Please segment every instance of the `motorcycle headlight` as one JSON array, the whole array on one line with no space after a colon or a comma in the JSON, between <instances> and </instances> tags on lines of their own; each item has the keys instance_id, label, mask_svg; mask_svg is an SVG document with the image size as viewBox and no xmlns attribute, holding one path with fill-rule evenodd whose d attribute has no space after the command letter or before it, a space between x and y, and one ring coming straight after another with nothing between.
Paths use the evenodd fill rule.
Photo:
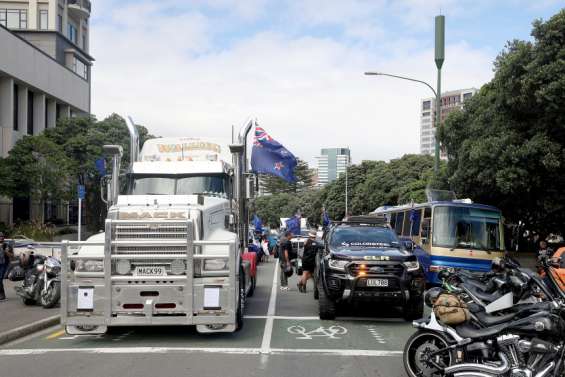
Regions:
<instances>
[{"instance_id":1,"label":"motorcycle headlight","mask_svg":"<svg viewBox=\"0 0 565 377\"><path fill-rule=\"evenodd\" d=\"M104 262L101 260L84 260L80 259L76 261L75 267L75 271L78 272L103 272L104 268Z\"/></svg>"},{"instance_id":2,"label":"motorcycle headlight","mask_svg":"<svg viewBox=\"0 0 565 377\"><path fill-rule=\"evenodd\" d=\"M121 275L125 275L131 272L131 264L129 260L125 259L121 259L116 263L115 268L117 273Z\"/></svg>"},{"instance_id":3,"label":"motorcycle headlight","mask_svg":"<svg viewBox=\"0 0 565 377\"><path fill-rule=\"evenodd\" d=\"M331 269L342 271L345 271L345 267L349 262L345 260L329 259L329 260L328 264Z\"/></svg>"},{"instance_id":4,"label":"motorcycle headlight","mask_svg":"<svg viewBox=\"0 0 565 377\"><path fill-rule=\"evenodd\" d=\"M408 272L411 272L416 271L420 268L419 263L418 261L407 261L403 263L403 264Z\"/></svg>"},{"instance_id":5,"label":"motorcycle headlight","mask_svg":"<svg viewBox=\"0 0 565 377\"><path fill-rule=\"evenodd\" d=\"M228 259L220 258L216 259L205 259L204 262L203 267L203 271L221 271L228 270Z\"/></svg>"},{"instance_id":6,"label":"motorcycle headlight","mask_svg":"<svg viewBox=\"0 0 565 377\"><path fill-rule=\"evenodd\" d=\"M175 259L177 260L173 260L171 264L171 274L175 275L179 275L183 274L186 270L186 266L184 261L180 259Z\"/></svg>"}]
</instances>

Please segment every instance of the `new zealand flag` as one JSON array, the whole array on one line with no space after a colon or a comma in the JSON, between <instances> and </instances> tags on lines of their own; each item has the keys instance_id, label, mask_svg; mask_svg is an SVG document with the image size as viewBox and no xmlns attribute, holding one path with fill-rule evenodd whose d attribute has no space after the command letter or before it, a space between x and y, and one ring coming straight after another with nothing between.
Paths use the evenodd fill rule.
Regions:
<instances>
[{"instance_id":1,"label":"new zealand flag","mask_svg":"<svg viewBox=\"0 0 565 377\"><path fill-rule=\"evenodd\" d=\"M277 176L289 182L296 182L296 178L294 175L294 170L297 164L295 156L283 146L271 137L260 127L256 127L255 132L254 145L252 149L251 162L252 171L256 173L268 174Z\"/></svg>"}]
</instances>

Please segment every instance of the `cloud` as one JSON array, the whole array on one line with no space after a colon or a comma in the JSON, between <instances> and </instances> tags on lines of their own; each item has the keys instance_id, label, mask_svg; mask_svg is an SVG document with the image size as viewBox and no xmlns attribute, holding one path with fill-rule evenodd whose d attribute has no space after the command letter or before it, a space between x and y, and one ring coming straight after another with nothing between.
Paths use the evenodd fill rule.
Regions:
<instances>
[{"instance_id":1,"label":"cloud","mask_svg":"<svg viewBox=\"0 0 565 377\"><path fill-rule=\"evenodd\" d=\"M399 37L389 43L397 47L385 55L368 45L349 43L332 35L315 36L290 34L266 27L227 45L219 45L214 42L219 34L216 17L200 9L184 9L173 12L159 12L150 4L136 1L125 8L114 7L111 11L111 22L102 22L93 27L91 41L93 54L97 60L93 71L93 111L100 119L114 112L132 115L137 122L148 127L152 133L163 136L186 136L231 137L231 124L238 126L249 116L255 116L268 132L300 157L312 163L322 147L350 146L355 163L365 159L388 159L419 151L419 107L421 98L430 96L429 89L417 84L385 78L365 77L363 71L377 70L416 77L435 84L435 67L431 48L413 39ZM475 48L462 41L447 46L443 86L446 90L467 87L478 87L490 79L494 52ZM379 33L380 27L360 22L348 24L349 32L365 38ZM311 22L338 22L341 7L326 10ZM261 17L242 10L245 17ZM343 14L351 19L356 19L357 15Z\"/></svg>"}]
</instances>

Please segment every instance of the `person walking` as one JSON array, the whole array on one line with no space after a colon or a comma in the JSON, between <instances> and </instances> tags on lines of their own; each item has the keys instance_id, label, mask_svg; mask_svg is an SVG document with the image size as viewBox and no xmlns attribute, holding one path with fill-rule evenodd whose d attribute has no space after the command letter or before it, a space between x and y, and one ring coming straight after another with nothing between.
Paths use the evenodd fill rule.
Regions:
<instances>
[{"instance_id":1,"label":"person walking","mask_svg":"<svg viewBox=\"0 0 565 377\"><path fill-rule=\"evenodd\" d=\"M280 289L284 291L288 290L288 277L286 273L288 269L292 269L291 260L297 258L293 251L292 246L291 240L293 235L291 231L286 231L283 238L281 240L279 256L280 276L281 274L280 281L281 284Z\"/></svg>"},{"instance_id":2,"label":"person walking","mask_svg":"<svg viewBox=\"0 0 565 377\"><path fill-rule=\"evenodd\" d=\"M309 279L313 279L315 267L316 255L318 250L318 246L316 240L316 232L312 230L309 233L309 237L304 245L304 251L302 259L302 263L303 273L301 279L298 284L298 288L300 292L305 293L307 292L306 286Z\"/></svg>"},{"instance_id":3,"label":"person walking","mask_svg":"<svg viewBox=\"0 0 565 377\"><path fill-rule=\"evenodd\" d=\"M14 255L11 247L5 241L4 234L0 232L0 302L6 300L4 285L3 281L11 260Z\"/></svg>"}]
</instances>

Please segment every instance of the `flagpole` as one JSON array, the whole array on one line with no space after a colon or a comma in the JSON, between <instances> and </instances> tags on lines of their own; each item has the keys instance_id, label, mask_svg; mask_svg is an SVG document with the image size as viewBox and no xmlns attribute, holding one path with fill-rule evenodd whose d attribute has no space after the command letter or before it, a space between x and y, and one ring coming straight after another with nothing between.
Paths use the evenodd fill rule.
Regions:
<instances>
[{"instance_id":1,"label":"flagpole","mask_svg":"<svg viewBox=\"0 0 565 377\"><path fill-rule=\"evenodd\" d=\"M348 215L348 176L348 170L346 165L345 178L345 216L347 219Z\"/></svg>"}]
</instances>

